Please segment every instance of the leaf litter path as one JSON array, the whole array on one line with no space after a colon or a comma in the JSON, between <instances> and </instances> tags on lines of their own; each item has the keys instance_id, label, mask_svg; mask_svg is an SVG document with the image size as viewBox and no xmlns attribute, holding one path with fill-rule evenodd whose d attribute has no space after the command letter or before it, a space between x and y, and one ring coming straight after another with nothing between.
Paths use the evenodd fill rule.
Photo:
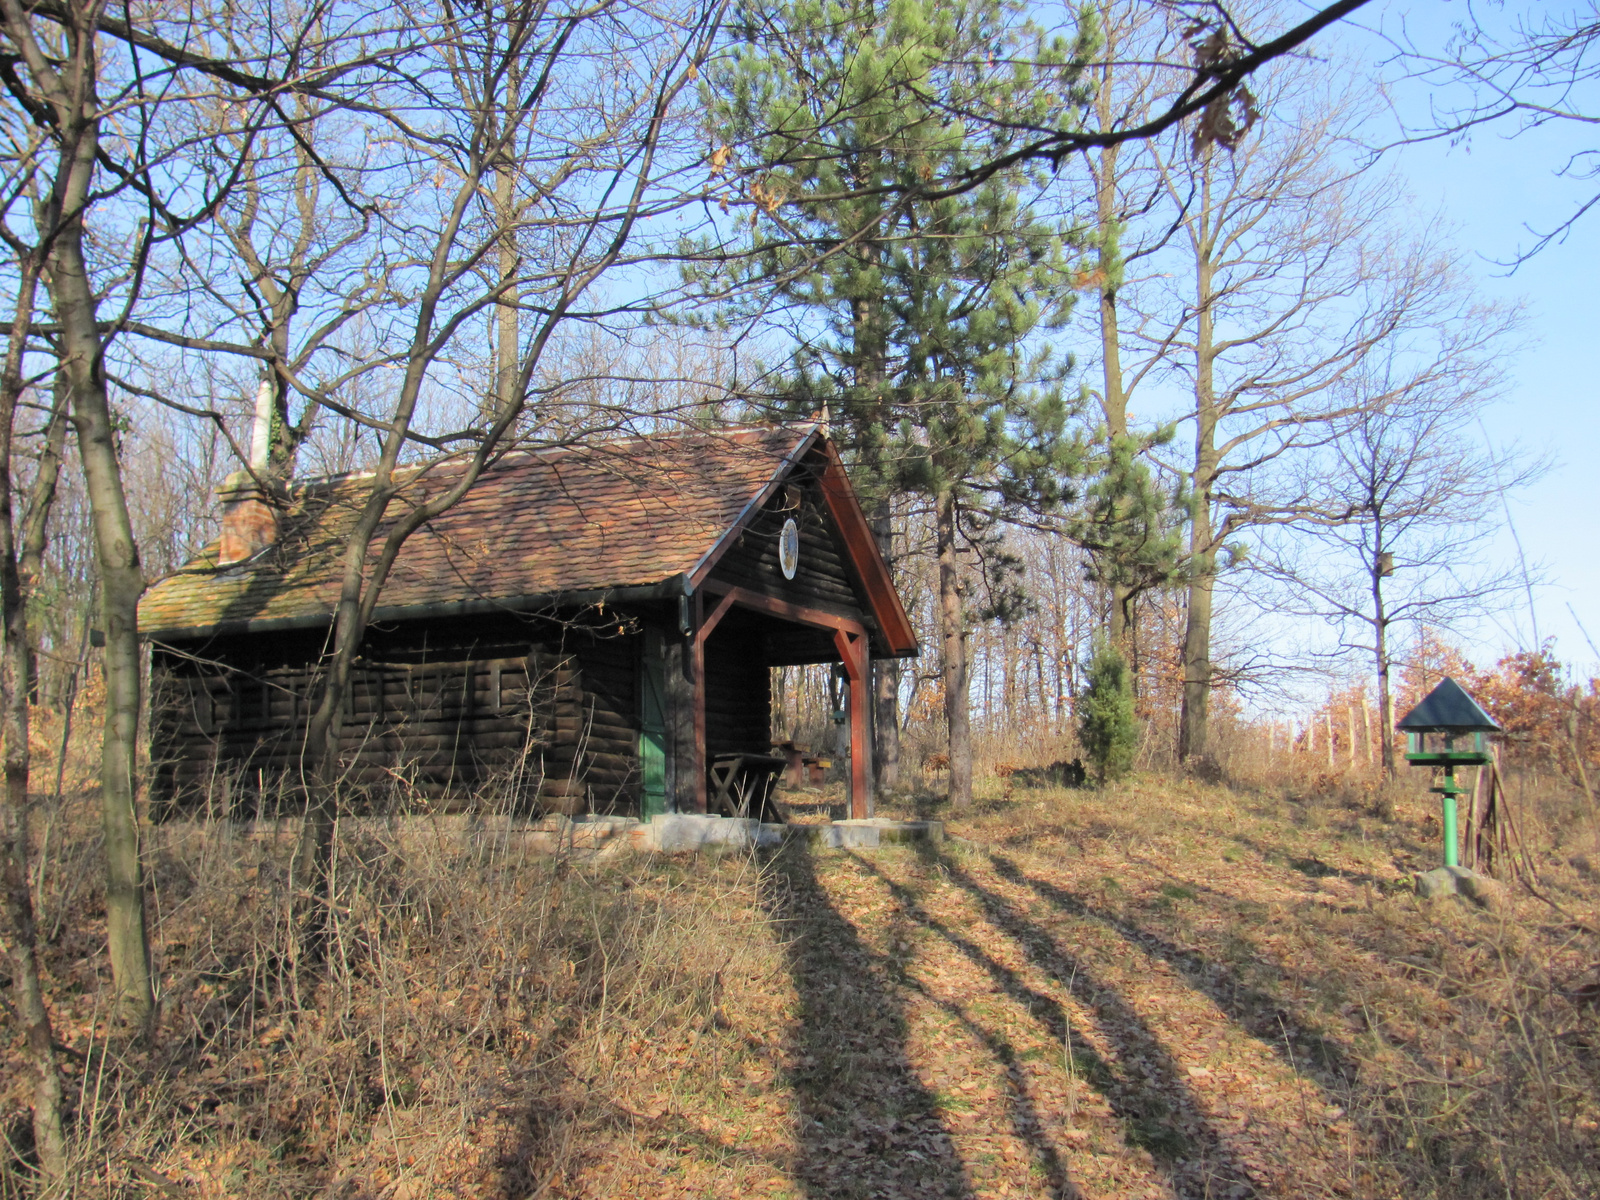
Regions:
<instances>
[{"instance_id":1,"label":"leaf litter path","mask_svg":"<svg viewBox=\"0 0 1600 1200\"><path fill-rule=\"evenodd\" d=\"M792 1088L796 1137L788 1191L809 1197L1031 1196L1232 1198L1387 1195L1389 1182L1357 1173L1366 1155L1349 1121L1305 1070L1286 1027L1280 1040L1265 1035L1273 1013L1227 1011L1208 991L1205 965L1195 956L1096 907L1065 870L1040 853L930 850L871 856L784 854L774 862L772 915L785 923L796 1002L784 1075Z\"/></svg>"}]
</instances>

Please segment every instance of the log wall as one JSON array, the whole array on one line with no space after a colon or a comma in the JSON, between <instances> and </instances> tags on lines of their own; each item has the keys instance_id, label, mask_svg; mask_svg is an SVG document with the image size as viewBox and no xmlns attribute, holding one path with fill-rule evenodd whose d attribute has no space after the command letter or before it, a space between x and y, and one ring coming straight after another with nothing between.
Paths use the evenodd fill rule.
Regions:
<instances>
[{"instance_id":1,"label":"log wall","mask_svg":"<svg viewBox=\"0 0 1600 1200\"><path fill-rule=\"evenodd\" d=\"M771 753L770 728L771 684L760 631L729 619L713 632L706 643L706 718L707 764L711 763L719 753Z\"/></svg>"},{"instance_id":2,"label":"log wall","mask_svg":"<svg viewBox=\"0 0 1600 1200\"><path fill-rule=\"evenodd\" d=\"M846 551L827 512L813 468L801 466L758 513L711 573L714 578L774 597L862 620L867 611L854 579ZM779 557L779 539L786 519L795 519L799 536L799 557L794 580L783 577Z\"/></svg>"},{"instance_id":3,"label":"log wall","mask_svg":"<svg viewBox=\"0 0 1600 1200\"><path fill-rule=\"evenodd\" d=\"M376 629L354 670L339 740L352 810L380 807L401 797L431 799L448 808L477 803L524 810L546 806L570 812L636 810L638 802L638 628L625 620L596 628L483 618ZM303 761L306 729L321 689L321 635L294 634L228 639L153 650L152 814L159 817L209 806L241 816L298 804L309 765Z\"/></svg>"}]
</instances>

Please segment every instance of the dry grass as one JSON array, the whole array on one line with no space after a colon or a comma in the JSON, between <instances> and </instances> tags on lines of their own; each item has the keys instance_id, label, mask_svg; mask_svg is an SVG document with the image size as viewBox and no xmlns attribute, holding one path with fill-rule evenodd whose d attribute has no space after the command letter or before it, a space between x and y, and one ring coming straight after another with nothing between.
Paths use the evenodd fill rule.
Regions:
<instances>
[{"instance_id":1,"label":"dry grass","mask_svg":"<svg viewBox=\"0 0 1600 1200\"><path fill-rule=\"evenodd\" d=\"M292 827L267 827L254 837L226 823L158 828L149 845L160 995L159 1029L149 1045L107 1042L98 904L89 865L93 839L57 841L64 864L46 878L45 905L64 916L46 953L58 1036L71 1048L77 1154L72 1195L280 1196L561 1195L565 1180L638 1168L656 1123L721 1105L724 1071L749 1057L735 1021L768 1007L783 963L758 902L757 865L740 859L582 861L536 857L423 822L341 828L336 853L337 899L328 967L298 970L288 956ZM26 1136L16 1075L5 1099L13 1142Z\"/></svg>"},{"instance_id":2,"label":"dry grass","mask_svg":"<svg viewBox=\"0 0 1600 1200\"><path fill-rule=\"evenodd\" d=\"M1540 870L1540 890L1559 909L1519 889L1499 912L1482 912L1457 899L1427 903L1409 893L1410 873L1438 862L1436 803L1413 778L1384 789L1365 779L1317 776L1267 787L1226 786L1145 776L1100 792L1018 794L1010 801L992 800L952 826L969 840L967 858L1032 878L1034 898L1070 917L1071 940L1108 935L1140 963L1178 976L1170 1005L1197 991L1314 1085L1318 1102L1332 1104L1348 1117L1347 1163L1328 1162L1345 1177L1343 1194L1460 1197L1600 1196L1600 945L1594 874L1589 816L1570 793L1552 784L1524 798L1523 825Z\"/></svg>"},{"instance_id":3,"label":"dry grass","mask_svg":"<svg viewBox=\"0 0 1600 1200\"><path fill-rule=\"evenodd\" d=\"M1437 856L1432 802L1410 784L1381 793L1358 779L1262 775L1230 786L1144 775L1107 789L1030 789L985 776L988 798L950 821L953 841L927 851L553 860L440 821L355 822L339 830L333 962L300 970L288 957L290 825L158 827L148 843L162 1019L150 1044L108 1040L96 836L87 798L55 820L41 890L52 1015L69 1050L76 1168L65 1194L102 1197L747 1196L1585 1197L1600 1194L1600 987L1596 868L1589 814L1548 784L1523 807L1549 905L1523 893L1497 913L1411 896L1407 877ZM4 1165L0 1195L25 1194L25 1092L13 1045L2 1097L6 1132L19 1152ZM950 817L926 794L905 809Z\"/></svg>"}]
</instances>

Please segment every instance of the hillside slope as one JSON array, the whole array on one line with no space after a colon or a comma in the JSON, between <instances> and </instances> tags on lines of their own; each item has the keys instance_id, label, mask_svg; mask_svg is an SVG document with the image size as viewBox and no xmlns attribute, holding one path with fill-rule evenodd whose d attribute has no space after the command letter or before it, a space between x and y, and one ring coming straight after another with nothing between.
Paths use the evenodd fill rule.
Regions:
<instances>
[{"instance_id":1,"label":"hillside slope","mask_svg":"<svg viewBox=\"0 0 1600 1200\"><path fill-rule=\"evenodd\" d=\"M1432 862L1422 803L1386 821L1348 804L1144 778L1106 790L1017 791L952 822L946 844L866 853L786 851L774 857L535 859L494 847L366 828L342 841L339 961L318 975L284 960L287 836L242 838L221 828L157 830L152 854L160 904L163 1024L152 1047L105 1041L103 967L92 928L49 947L60 1038L73 1048L83 1193L257 1196L324 1194L406 1200L427 1196L1154 1197L1515 1197L1600 1195L1597 943L1592 864L1578 852L1542 856L1543 888L1564 913L1524 892L1493 912L1409 894L1408 870ZM61 872L46 891L84 929L95 907ZM9 1131L23 1132L19 1076L9 1070Z\"/></svg>"}]
</instances>

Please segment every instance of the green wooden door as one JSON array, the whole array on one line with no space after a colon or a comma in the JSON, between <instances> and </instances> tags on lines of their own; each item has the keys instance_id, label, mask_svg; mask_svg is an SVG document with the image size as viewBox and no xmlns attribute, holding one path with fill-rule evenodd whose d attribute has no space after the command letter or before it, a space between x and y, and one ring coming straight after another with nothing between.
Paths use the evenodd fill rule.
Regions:
<instances>
[{"instance_id":1,"label":"green wooden door","mask_svg":"<svg viewBox=\"0 0 1600 1200\"><path fill-rule=\"evenodd\" d=\"M641 773L641 818L648 821L653 815L666 812L666 714L664 652L663 640L659 630L647 628L642 639L639 679L640 711L639 757Z\"/></svg>"}]
</instances>

